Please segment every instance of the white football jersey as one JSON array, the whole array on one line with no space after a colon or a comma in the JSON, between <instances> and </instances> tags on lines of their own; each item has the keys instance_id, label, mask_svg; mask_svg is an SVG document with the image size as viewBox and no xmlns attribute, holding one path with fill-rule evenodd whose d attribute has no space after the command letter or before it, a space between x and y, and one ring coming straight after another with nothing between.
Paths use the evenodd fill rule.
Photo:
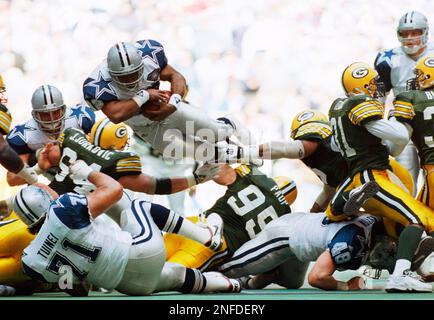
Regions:
<instances>
[{"instance_id":1,"label":"white football jersey","mask_svg":"<svg viewBox=\"0 0 434 320\"><path fill-rule=\"evenodd\" d=\"M158 89L160 81L160 71L166 67L168 63L163 46L158 42L154 40L141 40L134 43L140 52L144 63L144 70L142 79L139 83L138 88L134 90L130 90L119 85L113 81L109 72L106 59L101 62L98 66L85 81L83 85L83 90L84 98L88 104L96 110L100 110L106 102L130 99L136 95L137 91L151 88ZM135 131L141 127L154 122L140 115L131 118L125 121Z\"/></svg>"},{"instance_id":2,"label":"white football jersey","mask_svg":"<svg viewBox=\"0 0 434 320\"><path fill-rule=\"evenodd\" d=\"M74 282L86 281L94 285L108 289L115 289L121 280L128 261L130 249L133 241L130 233L119 229L106 228L105 224L95 223L89 215L86 196L73 193L66 193L53 202L47 214L46 219L37 236L23 252L22 262L24 272L33 278L46 282L57 283L63 274L60 266L65 265L70 267L73 274Z\"/></svg>"},{"instance_id":3,"label":"white football jersey","mask_svg":"<svg viewBox=\"0 0 434 320\"><path fill-rule=\"evenodd\" d=\"M53 142L47 134L40 129L37 122L33 118L23 124L15 126L10 132L7 137L7 140L10 146L19 154L27 154L45 146L49 142ZM68 107L66 111L64 130L71 127L83 130L85 133L89 133L95 122L95 113L87 106L81 105L77 105L72 107Z\"/></svg>"},{"instance_id":4,"label":"white football jersey","mask_svg":"<svg viewBox=\"0 0 434 320\"><path fill-rule=\"evenodd\" d=\"M346 264L345 268L348 269L358 268L363 260L367 258L366 254L370 246L371 234L373 225L381 219L370 215L363 215L349 221L341 222L338 223L329 221L324 213L291 213L278 219L285 219L288 227L289 243L291 251L302 261L314 261L326 250L330 250L334 260L338 259L340 254L342 262Z\"/></svg>"},{"instance_id":5,"label":"white football jersey","mask_svg":"<svg viewBox=\"0 0 434 320\"><path fill-rule=\"evenodd\" d=\"M392 49L383 51L378 54L375 61L375 68L379 74L382 81L384 83L386 92L392 90L395 96L404 91L406 91L407 81L408 80L415 77L413 70L417 62L411 58L406 54L401 46ZM434 43L428 43L425 51L418 59L429 54L434 54Z\"/></svg>"}]
</instances>

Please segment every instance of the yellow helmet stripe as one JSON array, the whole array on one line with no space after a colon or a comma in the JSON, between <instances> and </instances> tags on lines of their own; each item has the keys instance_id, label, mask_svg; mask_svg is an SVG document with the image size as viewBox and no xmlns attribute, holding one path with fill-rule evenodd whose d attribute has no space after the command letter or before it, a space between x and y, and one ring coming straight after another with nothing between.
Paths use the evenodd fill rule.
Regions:
<instances>
[{"instance_id":1,"label":"yellow helmet stripe","mask_svg":"<svg viewBox=\"0 0 434 320\"><path fill-rule=\"evenodd\" d=\"M296 185L295 181L291 181L291 183L290 183L282 189L281 190L284 195L286 195L293 191L296 187Z\"/></svg>"}]
</instances>

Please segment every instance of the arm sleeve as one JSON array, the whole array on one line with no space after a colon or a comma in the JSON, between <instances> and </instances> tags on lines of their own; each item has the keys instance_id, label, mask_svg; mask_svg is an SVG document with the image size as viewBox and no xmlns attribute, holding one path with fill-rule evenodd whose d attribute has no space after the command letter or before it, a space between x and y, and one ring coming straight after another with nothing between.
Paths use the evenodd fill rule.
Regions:
<instances>
[{"instance_id":1,"label":"arm sleeve","mask_svg":"<svg viewBox=\"0 0 434 320\"><path fill-rule=\"evenodd\" d=\"M384 140L388 140L395 144L404 145L408 143L410 137L407 127L400 123L396 121L382 119L380 120L376 120L365 124L365 128L372 134L377 137Z\"/></svg>"},{"instance_id":2,"label":"arm sleeve","mask_svg":"<svg viewBox=\"0 0 434 320\"><path fill-rule=\"evenodd\" d=\"M398 121L404 123L410 124L411 125L415 116L415 113L413 105L410 97L407 96L407 92L399 95L394 99L393 103L394 107L390 112L389 117L394 117Z\"/></svg>"},{"instance_id":3,"label":"arm sleeve","mask_svg":"<svg viewBox=\"0 0 434 320\"><path fill-rule=\"evenodd\" d=\"M2 135L6 135L9 133L12 120L12 117L7 107L2 104L0 104L0 134Z\"/></svg>"},{"instance_id":4,"label":"arm sleeve","mask_svg":"<svg viewBox=\"0 0 434 320\"><path fill-rule=\"evenodd\" d=\"M262 158L267 159L278 159L283 158L298 159L302 159L304 156L304 147L302 141L296 140L294 141L272 141L263 145L263 154Z\"/></svg>"}]
</instances>

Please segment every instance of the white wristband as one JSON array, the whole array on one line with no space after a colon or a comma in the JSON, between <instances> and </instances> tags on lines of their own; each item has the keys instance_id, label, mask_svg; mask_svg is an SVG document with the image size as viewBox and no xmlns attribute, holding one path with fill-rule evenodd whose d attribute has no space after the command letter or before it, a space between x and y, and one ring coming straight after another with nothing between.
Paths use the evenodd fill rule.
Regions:
<instances>
[{"instance_id":1,"label":"white wristband","mask_svg":"<svg viewBox=\"0 0 434 320\"><path fill-rule=\"evenodd\" d=\"M175 93L176 94L172 94L169 100L168 104L172 105L177 109L178 109L181 103L182 99L180 95Z\"/></svg>"},{"instance_id":2,"label":"white wristband","mask_svg":"<svg viewBox=\"0 0 434 320\"><path fill-rule=\"evenodd\" d=\"M44 172L39 166L37 162L32 168L38 175L43 173Z\"/></svg>"},{"instance_id":3,"label":"white wristband","mask_svg":"<svg viewBox=\"0 0 434 320\"><path fill-rule=\"evenodd\" d=\"M145 103L149 100L149 93L146 91L148 90L141 90L136 93L136 95L131 99L135 101L139 108Z\"/></svg>"},{"instance_id":4,"label":"white wristband","mask_svg":"<svg viewBox=\"0 0 434 320\"><path fill-rule=\"evenodd\" d=\"M257 145L253 145L255 146L250 146L246 148L242 148L242 154L241 159L244 161L250 161L258 159L260 159L259 150L259 146Z\"/></svg>"}]
</instances>

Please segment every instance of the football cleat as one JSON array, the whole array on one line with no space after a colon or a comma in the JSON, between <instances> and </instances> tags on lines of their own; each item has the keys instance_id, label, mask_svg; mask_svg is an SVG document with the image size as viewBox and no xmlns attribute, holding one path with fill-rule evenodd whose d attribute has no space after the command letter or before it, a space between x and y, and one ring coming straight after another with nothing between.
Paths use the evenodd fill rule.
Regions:
<instances>
[{"instance_id":1,"label":"football cleat","mask_svg":"<svg viewBox=\"0 0 434 320\"><path fill-rule=\"evenodd\" d=\"M420 267L427 257L431 255L434 251L434 238L429 236L422 238L412 260L412 270L416 270Z\"/></svg>"},{"instance_id":2,"label":"football cleat","mask_svg":"<svg viewBox=\"0 0 434 320\"><path fill-rule=\"evenodd\" d=\"M214 251L218 251L221 247L223 243L223 230L224 224L222 218L216 213L211 213L207 218L207 226L206 226L210 232L210 240L204 245Z\"/></svg>"},{"instance_id":3,"label":"football cleat","mask_svg":"<svg viewBox=\"0 0 434 320\"><path fill-rule=\"evenodd\" d=\"M346 202L344 206L344 214L349 215L353 215L359 212L362 207L366 201L377 193L379 189L378 183L374 181L370 181L357 188L351 191L349 198Z\"/></svg>"},{"instance_id":4,"label":"football cleat","mask_svg":"<svg viewBox=\"0 0 434 320\"><path fill-rule=\"evenodd\" d=\"M405 270L403 274L398 276L390 275L387 283L385 288L386 292L392 293L397 292L395 293L404 292L432 292L432 287L431 283L426 283L422 281L420 276L416 273L409 270Z\"/></svg>"},{"instance_id":5,"label":"football cleat","mask_svg":"<svg viewBox=\"0 0 434 320\"><path fill-rule=\"evenodd\" d=\"M0 285L0 296L14 296L16 292L15 288L10 286L4 285Z\"/></svg>"}]
</instances>

